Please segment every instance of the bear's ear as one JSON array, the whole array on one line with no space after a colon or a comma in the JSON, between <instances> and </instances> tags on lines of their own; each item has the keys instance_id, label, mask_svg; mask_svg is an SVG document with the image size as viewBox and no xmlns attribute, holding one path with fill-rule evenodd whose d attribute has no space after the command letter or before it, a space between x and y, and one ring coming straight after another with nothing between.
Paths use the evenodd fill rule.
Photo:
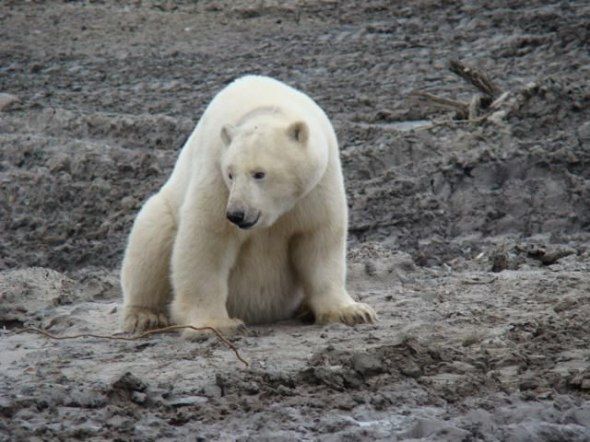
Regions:
<instances>
[{"instance_id":1,"label":"bear's ear","mask_svg":"<svg viewBox=\"0 0 590 442\"><path fill-rule=\"evenodd\" d=\"M299 121L292 124L288 127L287 132L288 136L294 140L302 144L306 144L309 135L309 131L308 127L306 123L302 121Z\"/></svg>"},{"instance_id":2,"label":"bear's ear","mask_svg":"<svg viewBox=\"0 0 590 442\"><path fill-rule=\"evenodd\" d=\"M221 132L221 136L223 143L227 146L229 146L234 136L235 127L231 124L227 124L222 127Z\"/></svg>"}]
</instances>

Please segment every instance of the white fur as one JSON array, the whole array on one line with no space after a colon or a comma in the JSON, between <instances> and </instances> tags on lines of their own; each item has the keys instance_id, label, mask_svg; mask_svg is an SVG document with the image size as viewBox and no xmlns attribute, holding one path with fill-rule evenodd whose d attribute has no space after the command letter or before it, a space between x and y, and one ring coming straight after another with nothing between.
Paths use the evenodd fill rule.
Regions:
<instances>
[{"instance_id":1,"label":"white fur","mask_svg":"<svg viewBox=\"0 0 590 442\"><path fill-rule=\"evenodd\" d=\"M332 125L320 107L306 95L276 80L258 76L246 76L235 81L222 90L209 105L181 152L171 177L158 193L148 200L138 215L130 236L122 267L122 284L124 297L123 326L128 331L166 325L169 315L173 322L181 325L212 326L228 332L243 324L271 322L291 317L304 300L319 322L341 321L350 324L375 321L375 315L371 308L352 299L345 289L347 217L347 208L337 141ZM226 219L226 211L241 210L247 221L257 223L249 229L241 229ZM263 179L253 178L256 172L266 173Z\"/></svg>"}]
</instances>

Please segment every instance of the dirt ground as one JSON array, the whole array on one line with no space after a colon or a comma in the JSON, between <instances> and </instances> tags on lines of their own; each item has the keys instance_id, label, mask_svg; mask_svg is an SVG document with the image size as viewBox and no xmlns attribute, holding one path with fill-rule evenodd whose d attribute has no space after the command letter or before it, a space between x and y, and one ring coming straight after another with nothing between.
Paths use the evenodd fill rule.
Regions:
<instances>
[{"instance_id":1,"label":"dirt ground","mask_svg":"<svg viewBox=\"0 0 590 442\"><path fill-rule=\"evenodd\" d=\"M337 440L590 441L590 27L590 5L584 1L289 1L16 1L0 0L0 92L1 96L0 109L0 440ZM373 306L381 319L376 325L320 327L296 321L253 327L231 341L250 364L247 368L214 336L194 344L169 333L129 342L96 339L52 340L23 329L28 326L43 327L56 335L117 332L120 295L118 268L131 223L144 200L166 180L180 148L213 95L235 77L248 73L269 74L309 93L331 116L340 140L350 209L349 286L354 295ZM496 118L469 122L457 119L453 111L411 96L416 90L467 102L478 91L448 70L450 59L458 59L487 73L516 104Z\"/></svg>"}]
</instances>

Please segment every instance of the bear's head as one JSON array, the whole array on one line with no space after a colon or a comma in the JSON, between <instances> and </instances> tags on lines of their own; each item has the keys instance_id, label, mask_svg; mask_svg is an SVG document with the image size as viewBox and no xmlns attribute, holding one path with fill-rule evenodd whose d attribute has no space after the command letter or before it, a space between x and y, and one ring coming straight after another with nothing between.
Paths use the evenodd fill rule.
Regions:
<instances>
[{"instance_id":1,"label":"bear's head","mask_svg":"<svg viewBox=\"0 0 590 442\"><path fill-rule=\"evenodd\" d=\"M270 227L282 215L289 211L316 186L325 171L327 162L327 149L323 137L313 136L307 123L303 121L286 121L280 118L259 118L236 126L227 125L222 128L221 135L224 147L221 157L221 172L229 192L226 215L231 222L243 229Z\"/></svg>"}]
</instances>

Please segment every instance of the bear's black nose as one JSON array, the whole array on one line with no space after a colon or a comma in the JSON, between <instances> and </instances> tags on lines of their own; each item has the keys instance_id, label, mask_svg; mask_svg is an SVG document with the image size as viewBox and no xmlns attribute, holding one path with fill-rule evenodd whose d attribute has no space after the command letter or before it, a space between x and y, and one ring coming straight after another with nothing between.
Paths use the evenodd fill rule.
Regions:
<instances>
[{"instance_id":1,"label":"bear's black nose","mask_svg":"<svg viewBox=\"0 0 590 442\"><path fill-rule=\"evenodd\" d=\"M227 219L238 226L242 224L244 220L245 215L243 211L235 211L233 212L228 212L226 213Z\"/></svg>"}]
</instances>

